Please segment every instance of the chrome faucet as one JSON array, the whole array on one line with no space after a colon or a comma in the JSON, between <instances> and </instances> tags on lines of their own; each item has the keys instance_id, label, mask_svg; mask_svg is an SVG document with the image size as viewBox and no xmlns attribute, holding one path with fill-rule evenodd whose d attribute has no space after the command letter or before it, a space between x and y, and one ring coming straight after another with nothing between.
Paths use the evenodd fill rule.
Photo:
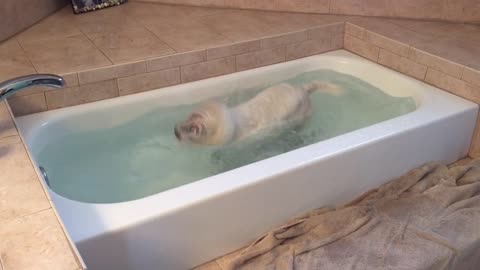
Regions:
<instances>
[{"instance_id":1,"label":"chrome faucet","mask_svg":"<svg viewBox=\"0 0 480 270\"><path fill-rule=\"evenodd\" d=\"M46 86L56 88L61 88L65 86L65 81L61 76L46 74L34 74L32 75L22 76L5 81L0 83L0 101L4 100L4 99L18 91L27 88L35 86Z\"/></svg>"}]
</instances>

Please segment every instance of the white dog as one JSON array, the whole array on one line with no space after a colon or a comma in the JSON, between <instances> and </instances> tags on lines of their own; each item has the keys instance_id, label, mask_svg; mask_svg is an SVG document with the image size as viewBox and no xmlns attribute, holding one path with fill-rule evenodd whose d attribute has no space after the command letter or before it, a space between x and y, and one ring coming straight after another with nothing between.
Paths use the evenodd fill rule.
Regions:
<instances>
[{"instance_id":1,"label":"white dog","mask_svg":"<svg viewBox=\"0 0 480 270\"><path fill-rule=\"evenodd\" d=\"M294 125L303 123L311 114L312 110L309 95L312 91L318 91L333 95L339 95L343 92L339 86L324 82L317 81L300 87L295 87L289 84L284 83L267 88L248 101L233 108L229 108L223 104L211 101L204 104L190 114L186 120L176 125L174 132L178 140L197 144L218 145L229 143L233 141L242 139L259 132L267 131L275 128Z\"/></svg>"}]
</instances>

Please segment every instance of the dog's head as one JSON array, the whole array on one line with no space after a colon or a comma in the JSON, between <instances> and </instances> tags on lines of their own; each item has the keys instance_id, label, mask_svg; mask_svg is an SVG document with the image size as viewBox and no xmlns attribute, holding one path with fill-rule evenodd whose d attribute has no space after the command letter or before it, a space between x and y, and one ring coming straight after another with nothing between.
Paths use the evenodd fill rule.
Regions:
<instances>
[{"instance_id":1,"label":"dog's head","mask_svg":"<svg viewBox=\"0 0 480 270\"><path fill-rule=\"evenodd\" d=\"M231 136L229 130L231 123L231 121L228 116L228 109L222 104L215 102L207 102L189 115L186 120L183 121L176 125L174 129L174 134L179 141L200 144L222 144L231 139Z\"/></svg>"}]
</instances>

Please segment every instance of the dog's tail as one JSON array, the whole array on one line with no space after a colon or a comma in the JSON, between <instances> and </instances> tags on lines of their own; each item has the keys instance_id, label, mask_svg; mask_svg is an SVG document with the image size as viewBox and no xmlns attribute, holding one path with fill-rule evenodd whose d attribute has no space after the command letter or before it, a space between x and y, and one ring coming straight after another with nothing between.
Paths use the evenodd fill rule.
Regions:
<instances>
[{"instance_id":1,"label":"dog's tail","mask_svg":"<svg viewBox=\"0 0 480 270\"><path fill-rule=\"evenodd\" d=\"M344 91L344 89L340 86L336 84L331 83L317 80L304 85L304 90L310 93L314 92L314 91L332 95L337 96L341 95Z\"/></svg>"}]
</instances>

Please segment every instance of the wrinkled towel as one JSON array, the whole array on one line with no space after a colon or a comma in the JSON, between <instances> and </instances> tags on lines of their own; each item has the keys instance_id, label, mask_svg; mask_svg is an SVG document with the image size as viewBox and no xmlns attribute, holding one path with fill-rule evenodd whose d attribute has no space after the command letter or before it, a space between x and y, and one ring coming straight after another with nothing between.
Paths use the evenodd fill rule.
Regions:
<instances>
[{"instance_id":1,"label":"wrinkled towel","mask_svg":"<svg viewBox=\"0 0 480 270\"><path fill-rule=\"evenodd\" d=\"M447 269L476 270L480 269L480 158L464 165L449 167L432 163L413 170L405 175L363 195L346 205L336 209L323 208L318 209L267 234L225 262L227 270L289 270L324 269L328 270L365 269L430 269L434 270Z\"/></svg>"}]
</instances>

